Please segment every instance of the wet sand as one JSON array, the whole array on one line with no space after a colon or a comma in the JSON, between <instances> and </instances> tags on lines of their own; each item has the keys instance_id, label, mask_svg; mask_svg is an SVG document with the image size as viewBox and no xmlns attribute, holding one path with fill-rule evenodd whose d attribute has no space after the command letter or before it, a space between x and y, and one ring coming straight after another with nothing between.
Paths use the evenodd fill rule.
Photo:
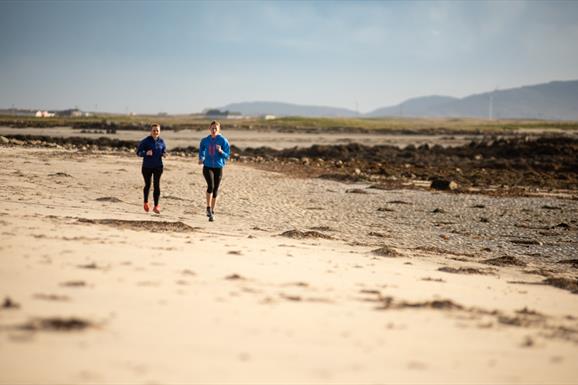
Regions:
<instances>
[{"instance_id":1,"label":"wet sand","mask_svg":"<svg viewBox=\"0 0 578 385\"><path fill-rule=\"evenodd\" d=\"M369 189L368 182L348 183L316 178L310 179L253 168L250 164L233 162L227 166L215 223L209 223L204 213L204 180L193 158L172 156L166 160L160 216L142 212L140 159L130 154L58 148L0 146L1 182L4 198L0 205L0 282L0 383L388 383L573 383L578 376L578 299L576 283L578 201L551 196L531 197L505 197L399 189Z\"/></svg>"}]
</instances>

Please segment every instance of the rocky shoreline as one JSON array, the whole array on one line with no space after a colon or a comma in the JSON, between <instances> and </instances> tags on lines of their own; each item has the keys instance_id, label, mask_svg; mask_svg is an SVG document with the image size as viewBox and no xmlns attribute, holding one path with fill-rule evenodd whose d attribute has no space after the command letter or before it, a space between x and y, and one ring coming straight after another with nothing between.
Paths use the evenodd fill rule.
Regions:
<instances>
[{"instance_id":1,"label":"rocky shoreline","mask_svg":"<svg viewBox=\"0 0 578 385\"><path fill-rule=\"evenodd\" d=\"M305 148L297 147L281 150L266 147L252 148L240 148L232 146L232 161L249 163L263 169L291 174L300 177L319 177L350 182L368 182L378 189L395 189L399 188L452 190L457 192L480 193L495 195L521 196L547 192L560 192L564 195L576 199L578 188L578 139L572 136L546 135L538 137L517 135L506 137L487 136L460 147L444 147L437 145L408 146L402 149L387 145L369 146L356 143L324 146L316 145ZM84 137L59 137L24 135L8 135L0 139L1 146L24 146L58 148L89 152L94 151L133 152L138 142L104 137L93 139ZM191 146L169 149L172 156L195 156L198 148Z\"/></svg>"}]
</instances>

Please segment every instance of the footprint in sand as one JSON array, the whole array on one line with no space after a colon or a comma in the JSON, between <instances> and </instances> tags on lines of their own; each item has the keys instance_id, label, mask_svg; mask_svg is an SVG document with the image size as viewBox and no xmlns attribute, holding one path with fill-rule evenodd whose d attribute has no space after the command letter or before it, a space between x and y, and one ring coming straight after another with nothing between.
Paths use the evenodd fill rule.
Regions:
<instances>
[{"instance_id":1,"label":"footprint in sand","mask_svg":"<svg viewBox=\"0 0 578 385\"><path fill-rule=\"evenodd\" d=\"M1 307L3 309L12 309L10 310L19 309L21 305L13 301L10 297L6 297Z\"/></svg>"},{"instance_id":2,"label":"footprint in sand","mask_svg":"<svg viewBox=\"0 0 578 385\"><path fill-rule=\"evenodd\" d=\"M62 172L56 172L58 173L48 174L48 176L53 177L63 177L72 178L72 176L66 173Z\"/></svg>"},{"instance_id":3,"label":"footprint in sand","mask_svg":"<svg viewBox=\"0 0 578 385\"><path fill-rule=\"evenodd\" d=\"M84 281L65 281L67 282L62 282L60 285L64 287L86 287L87 285L88 284Z\"/></svg>"},{"instance_id":4,"label":"footprint in sand","mask_svg":"<svg viewBox=\"0 0 578 385\"><path fill-rule=\"evenodd\" d=\"M440 278L425 277L421 279L422 281L433 282L438 282L445 283L445 280L444 280Z\"/></svg>"},{"instance_id":5,"label":"footprint in sand","mask_svg":"<svg viewBox=\"0 0 578 385\"><path fill-rule=\"evenodd\" d=\"M96 198L96 201L102 202L119 203L124 202L118 198L114 197L98 197L100 198Z\"/></svg>"},{"instance_id":6,"label":"footprint in sand","mask_svg":"<svg viewBox=\"0 0 578 385\"><path fill-rule=\"evenodd\" d=\"M230 280L244 280L247 278L245 278L240 275L235 273L225 277L225 279Z\"/></svg>"},{"instance_id":7,"label":"footprint in sand","mask_svg":"<svg viewBox=\"0 0 578 385\"><path fill-rule=\"evenodd\" d=\"M70 300L70 297L64 295L50 294L38 293L34 295L34 299L45 300L50 301L65 302Z\"/></svg>"},{"instance_id":8,"label":"footprint in sand","mask_svg":"<svg viewBox=\"0 0 578 385\"><path fill-rule=\"evenodd\" d=\"M97 264L93 263L88 263L90 264L81 265L77 265L78 268L94 270L102 269L104 268L99 267Z\"/></svg>"},{"instance_id":9,"label":"footprint in sand","mask_svg":"<svg viewBox=\"0 0 578 385\"><path fill-rule=\"evenodd\" d=\"M53 317L47 318L39 318L33 319L23 324L17 325L14 328L19 330L35 332L44 331L69 332L78 331L82 331L86 329L95 327L96 325L92 322L84 319L73 317L69 318Z\"/></svg>"}]
</instances>

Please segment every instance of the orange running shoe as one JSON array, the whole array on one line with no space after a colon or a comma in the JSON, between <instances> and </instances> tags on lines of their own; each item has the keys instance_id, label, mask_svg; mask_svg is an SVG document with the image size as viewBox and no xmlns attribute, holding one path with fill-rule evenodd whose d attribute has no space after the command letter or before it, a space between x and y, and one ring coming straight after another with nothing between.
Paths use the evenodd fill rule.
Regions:
<instances>
[{"instance_id":1,"label":"orange running shoe","mask_svg":"<svg viewBox=\"0 0 578 385\"><path fill-rule=\"evenodd\" d=\"M158 214L160 214L160 206L158 205L156 206L154 206L153 211Z\"/></svg>"},{"instance_id":2,"label":"orange running shoe","mask_svg":"<svg viewBox=\"0 0 578 385\"><path fill-rule=\"evenodd\" d=\"M147 203L149 202L144 202L144 210L145 212L149 212L150 208L149 204Z\"/></svg>"}]
</instances>

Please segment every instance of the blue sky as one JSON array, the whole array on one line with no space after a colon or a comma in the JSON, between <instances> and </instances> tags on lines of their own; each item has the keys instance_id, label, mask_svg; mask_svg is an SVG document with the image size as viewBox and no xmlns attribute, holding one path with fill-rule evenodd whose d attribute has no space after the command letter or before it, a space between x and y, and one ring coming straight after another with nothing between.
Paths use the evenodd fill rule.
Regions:
<instances>
[{"instance_id":1,"label":"blue sky","mask_svg":"<svg viewBox=\"0 0 578 385\"><path fill-rule=\"evenodd\" d=\"M56 109L76 106L85 110L148 113L189 113L240 101L277 101L301 104L341 107L367 112L380 107L393 105L412 97L427 95L465 96L469 94L558 80L578 80L578 2L572 1L422 1L406 2L384 1L210 1L4 1L0 2L0 108L21 107Z\"/></svg>"}]
</instances>

